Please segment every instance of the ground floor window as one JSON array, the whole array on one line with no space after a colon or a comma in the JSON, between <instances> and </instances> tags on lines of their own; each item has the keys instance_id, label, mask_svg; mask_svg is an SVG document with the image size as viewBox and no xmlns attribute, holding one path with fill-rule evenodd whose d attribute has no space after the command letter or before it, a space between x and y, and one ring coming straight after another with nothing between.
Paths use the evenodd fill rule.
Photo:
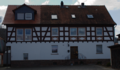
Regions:
<instances>
[{"instance_id":1,"label":"ground floor window","mask_svg":"<svg viewBox=\"0 0 120 70\"><path fill-rule=\"evenodd\" d=\"M23 58L24 60L28 60L28 53L23 53Z\"/></svg>"},{"instance_id":2,"label":"ground floor window","mask_svg":"<svg viewBox=\"0 0 120 70\"><path fill-rule=\"evenodd\" d=\"M102 50L102 45L96 45L96 53L98 54L102 54L103 53Z\"/></svg>"},{"instance_id":3,"label":"ground floor window","mask_svg":"<svg viewBox=\"0 0 120 70\"><path fill-rule=\"evenodd\" d=\"M58 45L52 45L52 53L58 53Z\"/></svg>"}]
</instances>

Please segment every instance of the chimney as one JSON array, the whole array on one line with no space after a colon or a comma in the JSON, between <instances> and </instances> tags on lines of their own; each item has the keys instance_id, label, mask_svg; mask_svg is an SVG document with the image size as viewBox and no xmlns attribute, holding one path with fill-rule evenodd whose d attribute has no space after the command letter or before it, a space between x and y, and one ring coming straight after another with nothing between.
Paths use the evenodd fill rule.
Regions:
<instances>
[{"instance_id":1,"label":"chimney","mask_svg":"<svg viewBox=\"0 0 120 70\"><path fill-rule=\"evenodd\" d=\"M118 36L118 44L120 44L120 34L116 35Z\"/></svg>"},{"instance_id":2,"label":"chimney","mask_svg":"<svg viewBox=\"0 0 120 70\"><path fill-rule=\"evenodd\" d=\"M65 7L64 6L64 4L62 0L61 2L61 8Z\"/></svg>"},{"instance_id":3,"label":"chimney","mask_svg":"<svg viewBox=\"0 0 120 70\"><path fill-rule=\"evenodd\" d=\"M84 3L81 3L81 7L84 8L85 8Z\"/></svg>"}]
</instances>

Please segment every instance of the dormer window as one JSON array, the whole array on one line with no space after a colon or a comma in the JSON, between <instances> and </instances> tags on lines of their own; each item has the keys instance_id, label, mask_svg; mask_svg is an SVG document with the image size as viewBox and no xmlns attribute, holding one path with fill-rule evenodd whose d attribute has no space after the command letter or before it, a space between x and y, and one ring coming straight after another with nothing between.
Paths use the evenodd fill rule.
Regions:
<instances>
[{"instance_id":1,"label":"dormer window","mask_svg":"<svg viewBox=\"0 0 120 70\"><path fill-rule=\"evenodd\" d=\"M24 20L24 13L17 13L17 19L20 20Z\"/></svg>"},{"instance_id":2,"label":"dormer window","mask_svg":"<svg viewBox=\"0 0 120 70\"><path fill-rule=\"evenodd\" d=\"M93 15L90 14L86 16L89 18L94 18Z\"/></svg>"},{"instance_id":3,"label":"dormer window","mask_svg":"<svg viewBox=\"0 0 120 70\"><path fill-rule=\"evenodd\" d=\"M32 20L32 13L25 13L25 20Z\"/></svg>"},{"instance_id":4,"label":"dormer window","mask_svg":"<svg viewBox=\"0 0 120 70\"><path fill-rule=\"evenodd\" d=\"M57 19L57 15L51 15L51 19Z\"/></svg>"}]
</instances>

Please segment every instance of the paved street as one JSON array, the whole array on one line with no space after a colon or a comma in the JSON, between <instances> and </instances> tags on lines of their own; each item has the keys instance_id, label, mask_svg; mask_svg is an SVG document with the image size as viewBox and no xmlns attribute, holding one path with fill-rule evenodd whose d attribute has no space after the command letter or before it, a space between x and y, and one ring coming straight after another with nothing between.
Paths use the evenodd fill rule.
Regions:
<instances>
[{"instance_id":1,"label":"paved street","mask_svg":"<svg viewBox=\"0 0 120 70\"><path fill-rule=\"evenodd\" d=\"M116 70L109 67L104 67L96 65L76 65L74 66L44 66L40 67L28 68L13 68L7 67L9 68L5 67L0 68L0 70Z\"/></svg>"}]
</instances>

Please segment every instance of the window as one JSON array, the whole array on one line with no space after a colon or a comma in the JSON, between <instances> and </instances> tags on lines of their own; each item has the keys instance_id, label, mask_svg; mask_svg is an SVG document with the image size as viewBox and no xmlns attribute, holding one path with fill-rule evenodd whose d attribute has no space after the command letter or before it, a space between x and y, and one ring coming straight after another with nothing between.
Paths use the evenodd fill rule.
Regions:
<instances>
[{"instance_id":1,"label":"window","mask_svg":"<svg viewBox=\"0 0 120 70\"><path fill-rule=\"evenodd\" d=\"M31 41L32 39L32 30L28 28L24 29L20 28L18 28L16 33L17 33L16 37L17 39L15 40L20 41Z\"/></svg>"},{"instance_id":2,"label":"window","mask_svg":"<svg viewBox=\"0 0 120 70\"><path fill-rule=\"evenodd\" d=\"M25 29L25 40L27 41L31 41L31 29Z\"/></svg>"},{"instance_id":3,"label":"window","mask_svg":"<svg viewBox=\"0 0 120 70\"><path fill-rule=\"evenodd\" d=\"M88 18L94 18L93 15L87 15Z\"/></svg>"},{"instance_id":4,"label":"window","mask_svg":"<svg viewBox=\"0 0 120 70\"><path fill-rule=\"evenodd\" d=\"M24 13L17 13L17 19L20 20L24 20Z\"/></svg>"},{"instance_id":5,"label":"window","mask_svg":"<svg viewBox=\"0 0 120 70\"><path fill-rule=\"evenodd\" d=\"M23 29L17 29L17 41L23 41Z\"/></svg>"},{"instance_id":6,"label":"window","mask_svg":"<svg viewBox=\"0 0 120 70\"><path fill-rule=\"evenodd\" d=\"M102 36L102 28L96 28L96 35L98 36Z\"/></svg>"},{"instance_id":7,"label":"window","mask_svg":"<svg viewBox=\"0 0 120 70\"><path fill-rule=\"evenodd\" d=\"M96 53L97 53L101 54L102 52L102 45L96 45Z\"/></svg>"},{"instance_id":8,"label":"window","mask_svg":"<svg viewBox=\"0 0 120 70\"><path fill-rule=\"evenodd\" d=\"M75 36L77 35L77 28L70 28L70 35Z\"/></svg>"},{"instance_id":9,"label":"window","mask_svg":"<svg viewBox=\"0 0 120 70\"><path fill-rule=\"evenodd\" d=\"M85 28L79 28L78 31L79 36L85 36Z\"/></svg>"},{"instance_id":10,"label":"window","mask_svg":"<svg viewBox=\"0 0 120 70\"><path fill-rule=\"evenodd\" d=\"M56 45L52 45L52 53L58 53L58 46Z\"/></svg>"},{"instance_id":11,"label":"window","mask_svg":"<svg viewBox=\"0 0 120 70\"><path fill-rule=\"evenodd\" d=\"M58 36L58 28L52 28L52 36Z\"/></svg>"},{"instance_id":12,"label":"window","mask_svg":"<svg viewBox=\"0 0 120 70\"><path fill-rule=\"evenodd\" d=\"M76 18L75 15L76 14L71 14L72 18Z\"/></svg>"},{"instance_id":13,"label":"window","mask_svg":"<svg viewBox=\"0 0 120 70\"><path fill-rule=\"evenodd\" d=\"M51 15L51 19L57 19L57 15Z\"/></svg>"},{"instance_id":14,"label":"window","mask_svg":"<svg viewBox=\"0 0 120 70\"><path fill-rule=\"evenodd\" d=\"M32 20L32 13L25 13L25 20Z\"/></svg>"},{"instance_id":15,"label":"window","mask_svg":"<svg viewBox=\"0 0 120 70\"><path fill-rule=\"evenodd\" d=\"M23 53L23 58L24 60L28 60L28 53Z\"/></svg>"}]
</instances>

